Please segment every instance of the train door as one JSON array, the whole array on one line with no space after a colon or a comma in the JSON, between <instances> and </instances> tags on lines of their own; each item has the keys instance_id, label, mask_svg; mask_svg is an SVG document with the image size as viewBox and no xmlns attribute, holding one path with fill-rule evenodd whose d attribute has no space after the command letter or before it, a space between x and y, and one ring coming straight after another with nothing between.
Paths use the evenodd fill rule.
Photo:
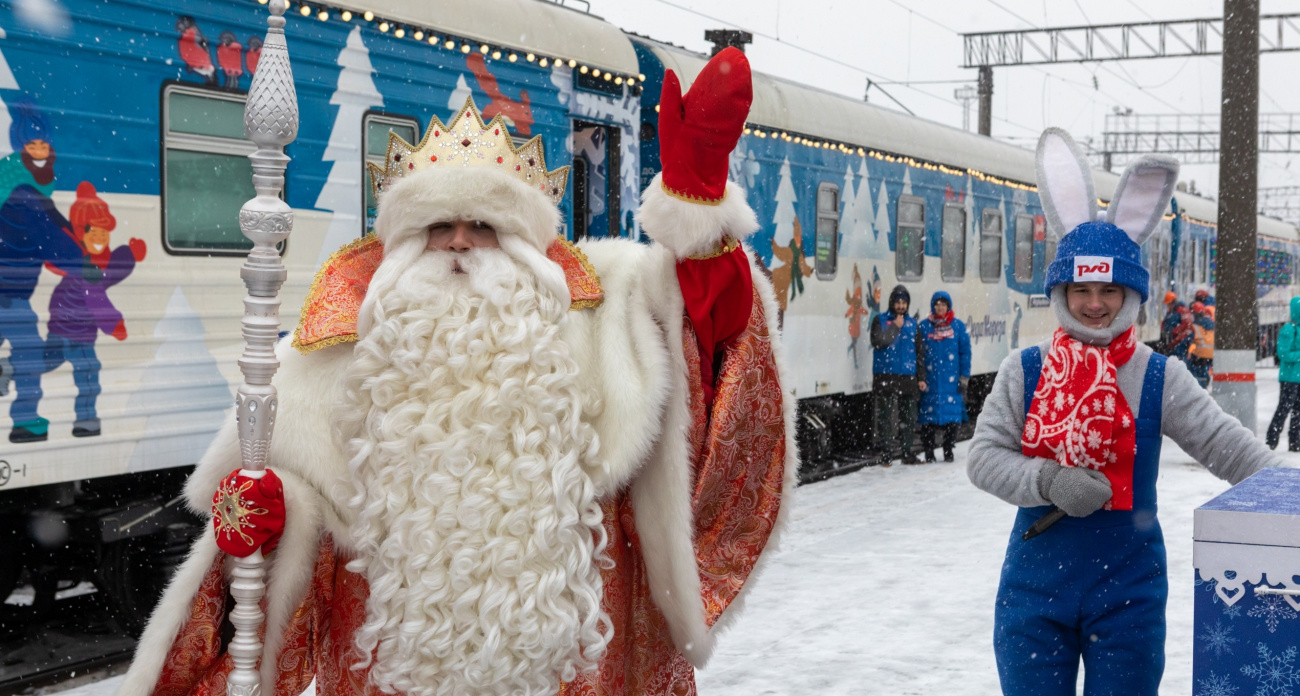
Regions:
<instances>
[{"instance_id":1,"label":"train door","mask_svg":"<svg viewBox=\"0 0 1300 696\"><path fill-rule=\"evenodd\" d=\"M573 131L573 228L575 241L585 237L622 237L620 206L620 131L617 127L575 120Z\"/></svg>"}]
</instances>

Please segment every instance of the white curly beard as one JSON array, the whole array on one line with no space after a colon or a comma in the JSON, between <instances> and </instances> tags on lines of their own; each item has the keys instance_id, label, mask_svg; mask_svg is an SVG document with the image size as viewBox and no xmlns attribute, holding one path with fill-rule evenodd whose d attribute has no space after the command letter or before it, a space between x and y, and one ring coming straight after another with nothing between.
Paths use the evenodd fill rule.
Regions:
<instances>
[{"instance_id":1,"label":"white curly beard","mask_svg":"<svg viewBox=\"0 0 1300 696\"><path fill-rule=\"evenodd\" d=\"M602 588L598 565L606 542L592 484L581 465L595 459L597 443L591 427L583 423L574 362L558 328L569 305L500 249L476 249L467 254L408 251L409 266L387 275L390 288L373 304L370 328L357 346L346 376L346 396L334 419L351 455L353 540L359 556L348 568L365 574L370 586L366 622L357 632L356 645L376 687L413 696L547 694L599 661L611 636L610 621L601 609ZM454 259L465 272L453 273Z\"/></svg>"}]
</instances>

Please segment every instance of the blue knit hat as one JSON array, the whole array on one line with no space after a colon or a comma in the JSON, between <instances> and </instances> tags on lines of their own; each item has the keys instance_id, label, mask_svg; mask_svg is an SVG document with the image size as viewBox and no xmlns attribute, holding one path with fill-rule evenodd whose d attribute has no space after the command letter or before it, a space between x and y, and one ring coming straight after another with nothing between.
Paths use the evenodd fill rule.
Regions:
<instances>
[{"instance_id":1,"label":"blue knit hat","mask_svg":"<svg viewBox=\"0 0 1300 696\"><path fill-rule=\"evenodd\" d=\"M51 126L47 118L34 103L26 99L22 99L13 104L13 117L9 134L11 146L14 151L21 151L26 144L34 140L41 140L51 143Z\"/></svg>"},{"instance_id":2,"label":"blue knit hat","mask_svg":"<svg viewBox=\"0 0 1300 696\"><path fill-rule=\"evenodd\" d=\"M1104 282L1118 284L1136 291L1145 303L1148 298L1150 277L1141 260L1141 245L1155 229L1169 203L1179 170L1177 161L1165 156L1150 155L1140 158L1126 169L1114 191L1104 220L1099 220L1091 167L1068 133L1058 128L1048 128L1039 139L1036 165L1040 198L1047 218L1049 231L1059 239L1055 257L1047 268L1045 292L1050 295L1056 285L1073 282Z\"/></svg>"},{"instance_id":3,"label":"blue knit hat","mask_svg":"<svg viewBox=\"0 0 1300 696\"><path fill-rule=\"evenodd\" d=\"M1094 221L1078 225L1059 242L1055 258L1047 268L1045 293L1049 295L1057 284L1073 282L1103 282L1119 284L1132 289L1139 293L1143 302L1148 300L1149 272L1142 266L1140 246L1132 241L1125 232L1118 227L1105 221Z\"/></svg>"}]
</instances>

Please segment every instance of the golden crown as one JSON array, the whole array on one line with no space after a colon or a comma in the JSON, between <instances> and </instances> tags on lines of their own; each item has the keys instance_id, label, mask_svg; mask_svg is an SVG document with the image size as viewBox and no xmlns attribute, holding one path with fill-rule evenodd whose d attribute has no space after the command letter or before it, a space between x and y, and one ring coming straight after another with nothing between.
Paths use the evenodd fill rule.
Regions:
<instances>
[{"instance_id":1,"label":"golden crown","mask_svg":"<svg viewBox=\"0 0 1300 696\"><path fill-rule=\"evenodd\" d=\"M563 199L569 171L568 165L547 172L541 135L534 137L516 150L501 114L485 124L471 96L449 125L444 125L435 115L418 145L411 145L395 133L390 132L385 165L367 163L371 176L372 190L377 201L399 179L409 174L433 167L446 166L476 167L481 166L500 167L525 183L543 191L557 207Z\"/></svg>"}]
</instances>

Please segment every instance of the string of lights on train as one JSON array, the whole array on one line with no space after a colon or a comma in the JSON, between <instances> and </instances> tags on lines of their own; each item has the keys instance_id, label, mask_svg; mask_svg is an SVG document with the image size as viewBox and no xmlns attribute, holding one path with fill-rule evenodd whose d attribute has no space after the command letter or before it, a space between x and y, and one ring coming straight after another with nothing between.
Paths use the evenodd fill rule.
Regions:
<instances>
[{"instance_id":1,"label":"string of lights on train","mask_svg":"<svg viewBox=\"0 0 1300 696\"><path fill-rule=\"evenodd\" d=\"M634 76L617 73L561 56L540 56L533 52L442 34L431 28L418 27L379 16L372 11L358 13L318 3L303 2L296 9L301 16L324 22L336 19L345 23L361 20L385 34L391 32L395 38L405 38L408 34L414 42L425 42L432 47L468 54L476 50L481 54L494 60L506 60L512 64L521 60L546 68L553 64L566 65L584 75L636 89L645 81L644 73ZM761 139L773 138L815 149L835 150L847 155L855 154L890 163L901 163L916 168L960 176L968 175L980 181L1031 192L1037 192L1036 186L986 173L972 168L956 168L945 165L840 142L803 135L752 124L746 126L743 132ZM1185 219L1196 224L1217 227L1213 222L1192 219L1184 214ZM286 13L295 11L291 2ZM259 4L267 4L268 0L257 0Z\"/></svg>"},{"instance_id":2,"label":"string of lights on train","mask_svg":"<svg viewBox=\"0 0 1300 696\"><path fill-rule=\"evenodd\" d=\"M621 86L635 88L646 79L643 75L627 75L606 70L561 56L548 56L474 40L442 34L431 28L419 27L378 16L373 11L355 12L317 3L304 2L296 5L291 2L286 14L295 11L303 17L314 18L323 22L334 20L350 23L359 20L373 26L381 33L390 33L400 39L409 36L414 42L426 42L433 47L468 54L476 50L483 55L494 60L505 60L512 63L522 60L546 68L553 64L564 65L577 70L582 74ZM268 0L258 0L258 4L267 4Z\"/></svg>"}]
</instances>

